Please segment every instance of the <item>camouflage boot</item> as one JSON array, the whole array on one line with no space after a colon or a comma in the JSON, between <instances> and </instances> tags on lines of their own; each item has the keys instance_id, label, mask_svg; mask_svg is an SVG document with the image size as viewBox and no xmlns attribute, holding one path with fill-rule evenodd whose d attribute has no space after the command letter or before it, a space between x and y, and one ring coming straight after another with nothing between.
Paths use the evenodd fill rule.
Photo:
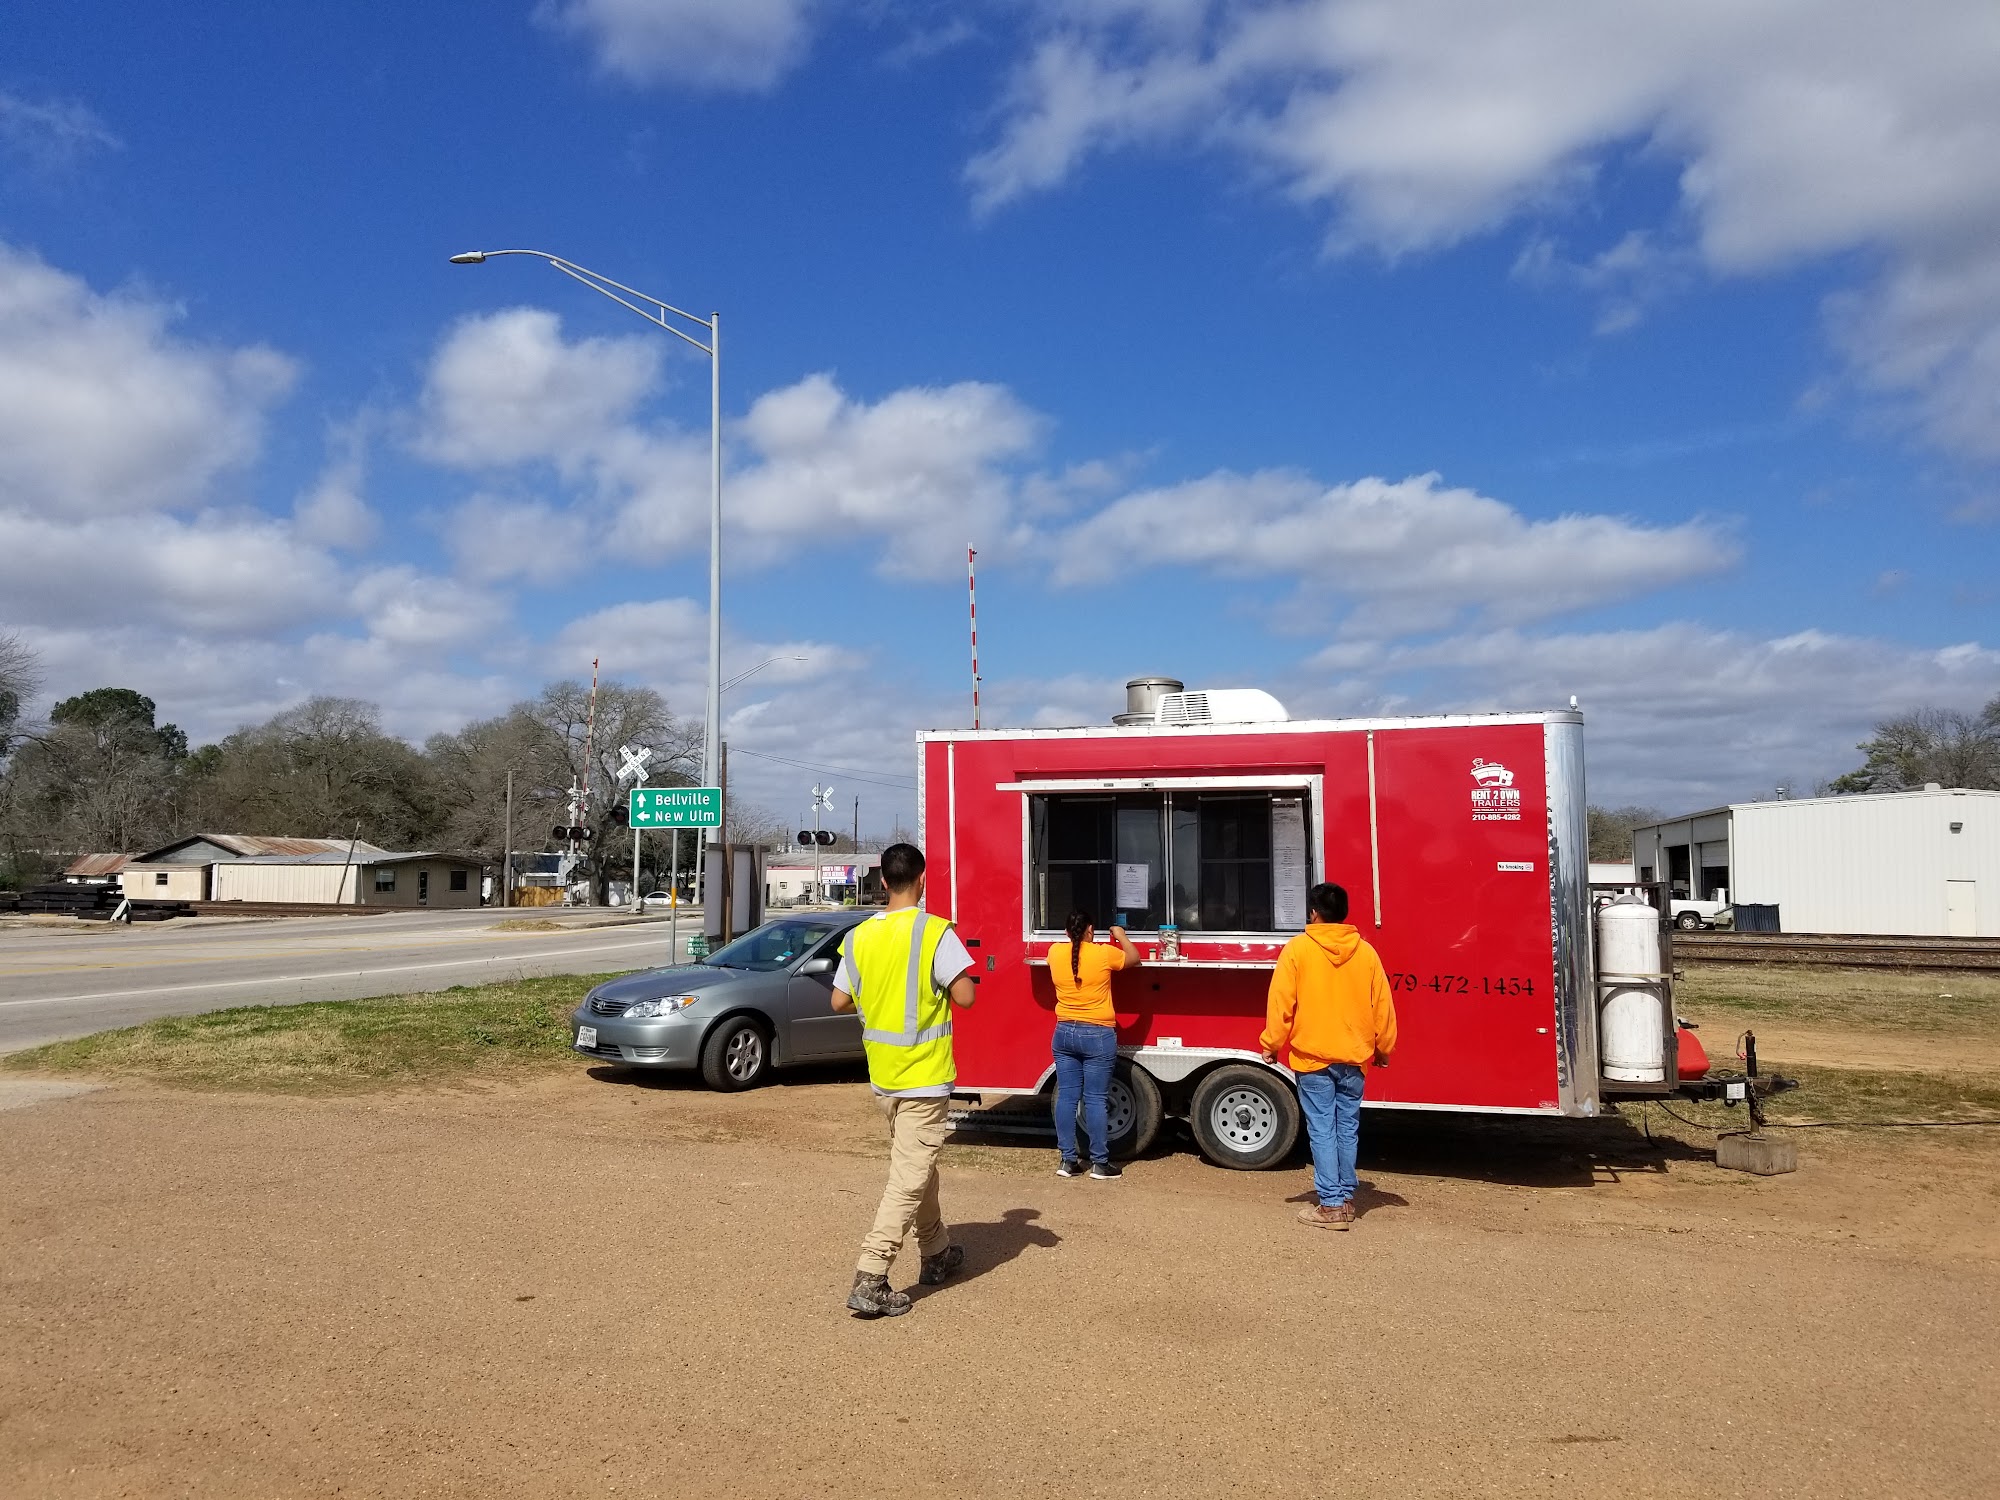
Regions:
<instances>
[{"instance_id":1,"label":"camouflage boot","mask_svg":"<svg viewBox=\"0 0 2000 1500\"><path fill-rule=\"evenodd\" d=\"M886 1275L857 1271L846 1306L864 1318L901 1315L911 1308L911 1300L907 1294L892 1290L888 1285Z\"/></svg>"}]
</instances>

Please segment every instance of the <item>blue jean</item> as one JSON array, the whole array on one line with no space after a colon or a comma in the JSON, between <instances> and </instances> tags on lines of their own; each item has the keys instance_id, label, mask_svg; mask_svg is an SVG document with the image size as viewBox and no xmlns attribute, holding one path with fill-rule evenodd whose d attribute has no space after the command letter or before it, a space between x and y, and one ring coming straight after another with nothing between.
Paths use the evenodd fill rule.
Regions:
<instances>
[{"instance_id":1,"label":"blue jean","mask_svg":"<svg viewBox=\"0 0 2000 1500\"><path fill-rule=\"evenodd\" d=\"M1053 1051L1057 1077L1054 1118L1058 1149L1064 1160L1077 1159L1077 1106L1081 1096L1084 1125L1092 1162L1108 1162L1109 1150L1106 1096L1117 1054L1116 1029L1084 1022L1060 1021L1055 1028Z\"/></svg>"},{"instance_id":2,"label":"blue jean","mask_svg":"<svg viewBox=\"0 0 2000 1500\"><path fill-rule=\"evenodd\" d=\"M1357 1189L1356 1167L1361 1103L1365 1085L1364 1069L1357 1065L1334 1063L1324 1069L1296 1074L1297 1092L1306 1123L1314 1170L1314 1187L1321 1205L1332 1206L1350 1202Z\"/></svg>"}]
</instances>

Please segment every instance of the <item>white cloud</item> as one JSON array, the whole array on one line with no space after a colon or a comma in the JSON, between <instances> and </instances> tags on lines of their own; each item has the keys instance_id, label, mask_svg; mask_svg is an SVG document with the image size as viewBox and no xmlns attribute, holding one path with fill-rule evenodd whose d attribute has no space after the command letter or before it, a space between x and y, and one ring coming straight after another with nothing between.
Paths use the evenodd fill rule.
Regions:
<instances>
[{"instance_id":1,"label":"white cloud","mask_svg":"<svg viewBox=\"0 0 2000 1500\"><path fill-rule=\"evenodd\" d=\"M312 487L295 499L293 510L294 527L300 538L313 544L357 552L369 546L380 533L380 520L363 495L367 469L366 458L368 430L372 423L365 416L336 429L332 435L333 455Z\"/></svg>"},{"instance_id":2,"label":"white cloud","mask_svg":"<svg viewBox=\"0 0 2000 1500\"><path fill-rule=\"evenodd\" d=\"M66 167L93 150L120 150L122 143L93 111L79 101L58 99L31 100L13 92L0 90L0 148L40 170L53 171Z\"/></svg>"},{"instance_id":3,"label":"white cloud","mask_svg":"<svg viewBox=\"0 0 2000 1500\"><path fill-rule=\"evenodd\" d=\"M300 542L287 525L263 516L204 513L189 521L162 513L76 520L0 507L0 592L12 621L53 625L82 618L106 623L151 622L179 630L260 631L308 621L339 605L339 570L325 554Z\"/></svg>"},{"instance_id":4,"label":"white cloud","mask_svg":"<svg viewBox=\"0 0 2000 1500\"><path fill-rule=\"evenodd\" d=\"M432 461L478 472L550 464L567 487L563 505L478 498L450 522L450 545L476 577L558 577L582 564L585 548L645 562L706 547L710 509L709 434L643 420L642 407L660 386L658 339L566 340L554 315L529 308L463 320L448 334L431 362L420 401L415 450ZM730 428L724 511L733 559L753 565L865 536L882 541L881 571L893 576L934 576L951 571L969 538L999 551L1023 540L1016 513L1047 511L1058 492L1101 484L1100 465L1055 479L1037 478L1024 496L1021 471L1048 424L1003 387L979 382L904 388L871 403L845 392L831 374L819 373L760 396Z\"/></svg>"},{"instance_id":5,"label":"white cloud","mask_svg":"<svg viewBox=\"0 0 2000 1500\"><path fill-rule=\"evenodd\" d=\"M882 571L897 576L935 576L956 566L969 539L1002 548L1012 537L1016 484L1009 468L1037 446L1044 423L1003 387L979 382L899 390L870 405L847 396L829 375L819 374L758 398L737 429L756 459L734 477L727 491L729 511L741 527L770 549L801 550L860 530L883 538Z\"/></svg>"},{"instance_id":6,"label":"white cloud","mask_svg":"<svg viewBox=\"0 0 2000 1500\"><path fill-rule=\"evenodd\" d=\"M461 573L481 583L519 577L539 584L575 576L589 563L593 548L589 523L583 515L536 500L516 501L480 494L459 505L444 522L444 537Z\"/></svg>"},{"instance_id":7,"label":"white cloud","mask_svg":"<svg viewBox=\"0 0 2000 1500\"><path fill-rule=\"evenodd\" d=\"M986 210L1064 180L1092 153L1140 143L1200 142L1242 155L1299 201L1328 209L1332 244L1398 254L1446 246L1531 209L1563 206L1586 188L1608 153L1630 147L1681 165L1681 202L1702 261L1717 274L1760 272L1855 250L1884 257L1886 275L1841 311L1845 347L1865 380L1915 399L1933 439L1985 457L2000 454L2000 424L1992 421L2000 306L2000 35L1989 0L1761 0L1635 0L1616 6L1578 6L1567 0L1255 0L1211 4L1107 0L1090 6L1045 5L1046 34L1015 74L998 140L967 167L976 202Z\"/></svg>"},{"instance_id":8,"label":"white cloud","mask_svg":"<svg viewBox=\"0 0 2000 1500\"><path fill-rule=\"evenodd\" d=\"M476 470L544 460L572 472L631 420L636 407L657 388L660 371L659 340L642 336L565 341L556 314L526 307L462 319L452 328L431 361L421 399L417 451L435 462Z\"/></svg>"},{"instance_id":9,"label":"white cloud","mask_svg":"<svg viewBox=\"0 0 2000 1500\"><path fill-rule=\"evenodd\" d=\"M356 581L352 593L353 610L373 639L415 652L440 654L488 635L505 620L505 606L492 595L458 581L427 574L411 566L402 564L373 568Z\"/></svg>"},{"instance_id":10,"label":"white cloud","mask_svg":"<svg viewBox=\"0 0 2000 1500\"><path fill-rule=\"evenodd\" d=\"M718 90L764 91L803 59L808 46L814 0L545 0L536 14L547 23L586 40L593 48L600 69L631 84L673 83Z\"/></svg>"},{"instance_id":11,"label":"white cloud","mask_svg":"<svg viewBox=\"0 0 2000 1500\"><path fill-rule=\"evenodd\" d=\"M1532 620L1630 597L1727 568L1739 553L1727 529L1702 519L1659 528L1608 515L1570 515L1534 521L1504 503L1467 489L1445 487L1435 473L1392 482L1374 478L1327 486L1295 472L1269 471L1250 475L1226 473L1122 497L1053 541L1053 576L1058 583L1092 582L1128 573L1137 561L1209 568L1234 576L1298 580L1304 592L1352 603L1354 626L1372 632L1435 628L1466 615L1507 624Z\"/></svg>"},{"instance_id":12,"label":"white cloud","mask_svg":"<svg viewBox=\"0 0 2000 1500\"><path fill-rule=\"evenodd\" d=\"M1508 629L1413 643L1337 643L1305 664L1321 680L1302 684L1268 683L1296 714L1552 708L1577 695L1585 711L1592 800L1602 803L1648 800L1676 812L1769 792L1782 782L1804 789L1858 765L1857 745L1880 718L1921 704L1976 709L2000 690L2000 650L1975 644L1928 649L1813 630L1772 639L1685 622L1650 629L1539 635Z\"/></svg>"},{"instance_id":13,"label":"white cloud","mask_svg":"<svg viewBox=\"0 0 2000 1500\"><path fill-rule=\"evenodd\" d=\"M247 464L259 451L266 410L287 393L296 374L293 362L267 347L215 348L178 338L170 331L177 313L163 303L132 295L107 296L23 251L0 244L0 504L19 503L80 515L190 504L223 472Z\"/></svg>"}]
</instances>

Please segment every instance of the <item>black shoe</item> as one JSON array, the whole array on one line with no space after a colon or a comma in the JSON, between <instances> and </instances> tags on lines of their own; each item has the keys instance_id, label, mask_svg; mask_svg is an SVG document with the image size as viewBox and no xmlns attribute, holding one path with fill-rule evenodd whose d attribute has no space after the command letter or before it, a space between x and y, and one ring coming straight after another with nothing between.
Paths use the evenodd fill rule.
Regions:
<instances>
[{"instance_id":1,"label":"black shoe","mask_svg":"<svg viewBox=\"0 0 2000 1500\"><path fill-rule=\"evenodd\" d=\"M852 1289L846 1303L847 1307L865 1318L900 1315L910 1310L911 1300L907 1294L889 1289L886 1276L857 1271Z\"/></svg>"},{"instance_id":2,"label":"black shoe","mask_svg":"<svg viewBox=\"0 0 2000 1500\"><path fill-rule=\"evenodd\" d=\"M919 1281L923 1286L934 1286L942 1284L962 1266L964 1259L962 1246L950 1245L946 1250L935 1255L922 1258Z\"/></svg>"},{"instance_id":3,"label":"black shoe","mask_svg":"<svg viewBox=\"0 0 2000 1500\"><path fill-rule=\"evenodd\" d=\"M1062 1158L1055 1173L1060 1178L1073 1178L1083 1175L1084 1169L1082 1163L1074 1158Z\"/></svg>"},{"instance_id":4,"label":"black shoe","mask_svg":"<svg viewBox=\"0 0 2000 1500\"><path fill-rule=\"evenodd\" d=\"M1106 1161L1093 1163L1090 1168L1089 1175L1093 1180L1114 1180L1122 1177L1122 1169L1113 1163Z\"/></svg>"}]
</instances>

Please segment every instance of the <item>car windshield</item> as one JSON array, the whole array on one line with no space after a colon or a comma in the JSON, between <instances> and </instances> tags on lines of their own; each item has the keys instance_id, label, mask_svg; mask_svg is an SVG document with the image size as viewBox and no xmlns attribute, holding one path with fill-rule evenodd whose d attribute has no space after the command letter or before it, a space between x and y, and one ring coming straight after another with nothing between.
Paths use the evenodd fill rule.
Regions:
<instances>
[{"instance_id":1,"label":"car windshield","mask_svg":"<svg viewBox=\"0 0 2000 1500\"><path fill-rule=\"evenodd\" d=\"M837 930L840 924L827 918L788 918L769 922L709 955L701 962L711 966L761 971L782 969L812 950Z\"/></svg>"}]
</instances>

